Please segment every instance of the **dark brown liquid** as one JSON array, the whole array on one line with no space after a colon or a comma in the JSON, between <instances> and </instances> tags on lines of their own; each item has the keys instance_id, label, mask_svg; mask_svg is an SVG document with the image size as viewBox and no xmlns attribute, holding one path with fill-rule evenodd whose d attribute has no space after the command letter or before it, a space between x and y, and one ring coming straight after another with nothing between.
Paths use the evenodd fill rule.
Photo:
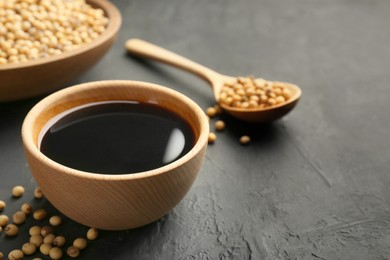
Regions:
<instances>
[{"instance_id":1,"label":"dark brown liquid","mask_svg":"<svg viewBox=\"0 0 390 260\"><path fill-rule=\"evenodd\" d=\"M102 104L97 104L79 109L64 116L51 126L44 135L40 147L41 151L48 157L61 164L72 168L89 172L110 174L133 173L154 169L165 165L176 160L184 155L193 147L195 140L194 134L190 126L176 114L152 104L127 102L123 103L110 102Z\"/></svg>"}]
</instances>

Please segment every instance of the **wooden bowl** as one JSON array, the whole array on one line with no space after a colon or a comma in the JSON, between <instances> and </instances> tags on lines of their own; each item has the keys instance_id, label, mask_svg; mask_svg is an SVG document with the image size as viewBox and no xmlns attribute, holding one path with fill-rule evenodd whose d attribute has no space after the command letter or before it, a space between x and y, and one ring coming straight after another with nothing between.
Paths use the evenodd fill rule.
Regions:
<instances>
[{"instance_id":1,"label":"wooden bowl","mask_svg":"<svg viewBox=\"0 0 390 260\"><path fill-rule=\"evenodd\" d=\"M208 120L201 108L189 98L173 90L153 84L133 81L99 81L77 85L61 90L48 96L33 107L26 117L22 127L22 137L26 155L32 173L47 199L59 210L70 218L87 226L110 230L120 230L138 227L153 222L166 214L180 202L192 185L200 169L205 153L208 141L209 125ZM93 102L110 100L130 100L144 102L152 102L179 115L188 122L194 131L196 142L192 149L182 157L171 163L162 167L148 171L130 174L121 174L115 175L90 173L66 167L46 157L38 148L38 137L45 124L52 118L62 112L77 106Z\"/></svg>"},{"instance_id":2,"label":"wooden bowl","mask_svg":"<svg viewBox=\"0 0 390 260\"><path fill-rule=\"evenodd\" d=\"M14 64L0 65L0 102L11 101L27 98L55 91L84 73L100 60L110 48L116 39L121 23L121 15L117 8L111 3L105 0L88 0L87 2L93 6L102 9L109 19L109 23L105 31L97 39L74 50L66 52L62 54L25 62Z\"/></svg>"}]
</instances>

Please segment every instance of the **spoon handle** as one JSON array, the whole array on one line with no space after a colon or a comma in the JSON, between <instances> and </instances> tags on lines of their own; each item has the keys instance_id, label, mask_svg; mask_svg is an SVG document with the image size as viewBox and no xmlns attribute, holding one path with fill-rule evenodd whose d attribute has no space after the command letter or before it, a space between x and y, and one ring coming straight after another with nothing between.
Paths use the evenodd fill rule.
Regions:
<instances>
[{"instance_id":1,"label":"spoon handle","mask_svg":"<svg viewBox=\"0 0 390 260\"><path fill-rule=\"evenodd\" d=\"M213 86L215 81L222 78L222 75L206 67L179 55L160 47L148 42L138 39L129 39L126 43L125 47L129 53L135 55L153 59L182 69L192 73L199 76L207 81Z\"/></svg>"}]
</instances>

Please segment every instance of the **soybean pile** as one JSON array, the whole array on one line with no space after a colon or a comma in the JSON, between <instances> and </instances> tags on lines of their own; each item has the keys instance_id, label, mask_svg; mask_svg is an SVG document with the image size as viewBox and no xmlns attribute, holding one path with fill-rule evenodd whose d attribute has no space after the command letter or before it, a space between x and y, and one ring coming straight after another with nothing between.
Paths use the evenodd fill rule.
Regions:
<instances>
[{"instance_id":1,"label":"soybean pile","mask_svg":"<svg viewBox=\"0 0 390 260\"><path fill-rule=\"evenodd\" d=\"M92 7L84 0L9 0L5 1L0 1L0 64L7 64L24 62L61 54L78 48L93 41L101 35L105 30L109 22L102 9Z\"/></svg>"},{"instance_id":2,"label":"soybean pile","mask_svg":"<svg viewBox=\"0 0 390 260\"><path fill-rule=\"evenodd\" d=\"M285 83L281 82L265 80L261 78L255 78L252 76L247 77L237 77L234 82L226 82L221 90L220 97L220 102L227 106L237 108L248 109L267 108L284 103L290 99L291 95L291 91L287 88Z\"/></svg>"}]
</instances>

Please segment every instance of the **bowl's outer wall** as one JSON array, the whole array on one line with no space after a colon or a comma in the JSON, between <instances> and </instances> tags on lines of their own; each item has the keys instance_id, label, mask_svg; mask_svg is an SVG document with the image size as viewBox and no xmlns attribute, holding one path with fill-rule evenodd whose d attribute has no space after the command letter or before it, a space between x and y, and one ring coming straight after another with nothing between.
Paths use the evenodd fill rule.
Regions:
<instances>
[{"instance_id":1,"label":"bowl's outer wall","mask_svg":"<svg viewBox=\"0 0 390 260\"><path fill-rule=\"evenodd\" d=\"M107 230L121 230L139 227L150 223L164 216L180 202L187 193L197 176L204 158L207 145L205 144L199 153L183 165L165 173L154 176L150 178L111 180L81 179L71 174L59 174L58 170L45 163L26 150L27 159L32 173L47 199L66 216L84 225Z\"/></svg>"},{"instance_id":2,"label":"bowl's outer wall","mask_svg":"<svg viewBox=\"0 0 390 260\"><path fill-rule=\"evenodd\" d=\"M0 70L0 81L2 82L2 86L0 89L0 102L17 100L35 96L52 91L58 90L72 80L80 76L84 73L100 60L113 44L115 38L113 38L94 48L75 56L72 56L66 59L46 63L32 67L26 67L10 70Z\"/></svg>"}]
</instances>

